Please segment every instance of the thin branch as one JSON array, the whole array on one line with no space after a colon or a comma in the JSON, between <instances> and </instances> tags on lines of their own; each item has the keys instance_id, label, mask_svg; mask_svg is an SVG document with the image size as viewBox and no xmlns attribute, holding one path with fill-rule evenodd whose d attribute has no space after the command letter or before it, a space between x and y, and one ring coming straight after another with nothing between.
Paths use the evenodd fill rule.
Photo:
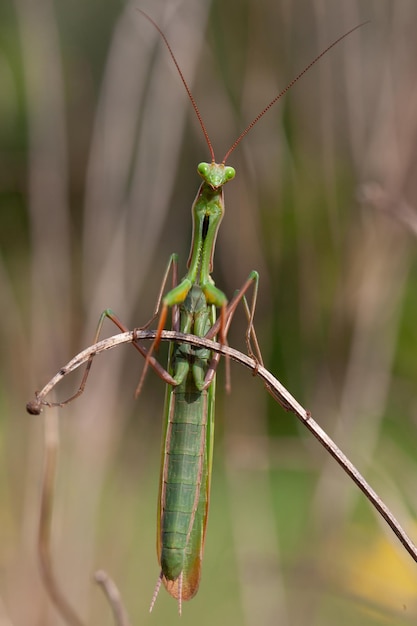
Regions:
<instances>
[{"instance_id":1,"label":"thin branch","mask_svg":"<svg viewBox=\"0 0 417 626\"><path fill-rule=\"evenodd\" d=\"M131 623L128 617L127 612L123 604L120 593L114 582L104 570L100 570L95 573L94 578L97 583L101 586L108 602L112 608L115 624L117 626L131 626Z\"/></svg>"},{"instance_id":2,"label":"thin branch","mask_svg":"<svg viewBox=\"0 0 417 626\"><path fill-rule=\"evenodd\" d=\"M371 487L357 469L334 442L312 417L310 413L303 408L283 385L265 368L252 358L230 347L193 335L164 330L160 338L165 341L176 341L208 349L228 357L252 370L254 376L259 376L263 381L268 391L276 401L287 410L293 412L337 462L345 472L361 490L390 527L401 543L413 559L417 563L417 548L386 505ZM78 354L52 378L42 390L36 393L36 399L27 404L27 411L32 414L39 414L44 406L50 405L45 398L50 391L67 375L88 361L91 357L122 344L140 340L155 340L156 331L142 330L134 330L109 337L89 347Z\"/></svg>"},{"instance_id":3,"label":"thin branch","mask_svg":"<svg viewBox=\"0 0 417 626\"><path fill-rule=\"evenodd\" d=\"M42 579L52 602L60 614L70 626L83 626L83 623L66 599L59 586L53 569L51 553L51 533L54 498L54 487L56 472L59 442L57 418L55 412L50 412L45 420L45 459L42 482L41 504L39 521L38 540L38 547Z\"/></svg>"},{"instance_id":4,"label":"thin branch","mask_svg":"<svg viewBox=\"0 0 417 626\"><path fill-rule=\"evenodd\" d=\"M58 612L70 626L84 626L82 621L67 600L57 580L52 563L51 548L51 532L54 501L54 485L56 476L59 442L59 433L56 413L48 412L45 422L45 459L42 483L41 504L38 535L38 547L42 578L49 596ZM130 622L119 592L115 584L105 571L101 570L95 573L95 580L102 588L113 613L115 626L131 626Z\"/></svg>"}]
</instances>

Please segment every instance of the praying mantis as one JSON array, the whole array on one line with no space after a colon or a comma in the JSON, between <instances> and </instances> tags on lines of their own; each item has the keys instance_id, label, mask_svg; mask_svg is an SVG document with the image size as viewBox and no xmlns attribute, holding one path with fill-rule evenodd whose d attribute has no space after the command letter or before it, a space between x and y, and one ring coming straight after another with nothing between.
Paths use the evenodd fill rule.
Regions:
<instances>
[{"instance_id":1,"label":"praying mantis","mask_svg":"<svg viewBox=\"0 0 417 626\"><path fill-rule=\"evenodd\" d=\"M213 449L215 389L215 374L219 356L210 357L209 350L175 343L170 347L167 370L161 374L167 384L158 505L157 553L161 570L150 607L152 612L162 581L167 590L178 602L179 614L182 609L182 601L191 599L198 592L208 517ZM199 110L165 35L156 23L145 12L139 11L158 31L170 54L189 97L210 151L211 163L199 163L197 170L203 180L192 207L193 232L187 272L184 278L163 297L156 338L146 357L148 364L150 355L158 345L160 334L165 326L168 309L173 308L173 329L211 339L218 333L221 343L225 343L228 328L237 304L244 299L248 317L246 340L249 353L262 363L253 324L259 278L257 271L252 272L229 306L224 293L217 288L211 275L217 234L224 212L223 186L235 177L235 169L225 164L229 157L246 135L274 104L328 51L357 28L353 28L335 41L322 52L279 93L253 120L231 146L220 163L216 162L214 151ZM248 308L244 295L253 284L252 306ZM216 321L216 308L220 308L220 318ZM255 354L251 346L251 336L254 340ZM176 257L171 257L170 264L176 263Z\"/></svg>"},{"instance_id":2,"label":"praying mantis","mask_svg":"<svg viewBox=\"0 0 417 626\"><path fill-rule=\"evenodd\" d=\"M150 607L151 612L162 584L178 602L178 611L182 612L182 602L193 598L199 588L209 506L213 451L216 371L220 356L206 349L175 342L170 345L167 369L163 368L154 357L167 321L168 313L172 309L172 328L177 331L210 339L219 338L221 344L226 344L228 330L236 308L242 301L248 318L246 340L249 354L262 364L253 324L259 280L258 272L252 271L243 285L229 303L223 291L216 287L212 275L216 239L225 208L222 187L235 177L235 169L225 163L246 135L273 106L322 56L360 26L356 26L334 41L298 74L252 121L229 148L221 162L217 163L210 139L196 103L165 35L158 25L143 10L138 11L156 28L170 54L196 114L210 153L211 161L199 163L197 170L202 180L192 207L193 231L186 275L178 283L177 276L177 256L172 254L166 270L153 317L143 328L148 327L159 316L155 340L147 350L137 340L133 344L145 358L145 364L137 392L139 393L147 370L150 365L167 385L166 391L157 520L157 550L160 572ZM127 330L111 309L107 309L100 317L96 335L96 340L106 318L110 319L123 331ZM91 357L79 390L66 403L82 393L91 364ZM172 275L172 288L164 294L170 271ZM251 287L253 291L251 306L246 302L246 294ZM216 308L221 312L217 320Z\"/></svg>"}]
</instances>

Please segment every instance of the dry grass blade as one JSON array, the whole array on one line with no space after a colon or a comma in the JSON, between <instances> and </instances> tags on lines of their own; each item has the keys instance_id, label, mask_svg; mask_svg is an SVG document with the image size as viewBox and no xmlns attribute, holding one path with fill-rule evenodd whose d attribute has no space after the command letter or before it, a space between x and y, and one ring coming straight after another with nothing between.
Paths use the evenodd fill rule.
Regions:
<instances>
[{"instance_id":1,"label":"dry grass blade","mask_svg":"<svg viewBox=\"0 0 417 626\"><path fill-rule=\"evenodd\" d=\"M114 617L115 626L130 626L130 622L125 608L122 601L119 590L117 588L114 582L104 570L100 570L96 572L94 577L97 583L101 586L112 609Z\"/></svg>"},{"instance_id":2,"label":"dry grass blade","mask_svg":"<svg viewBox=\"0 0 417 626\"><path fill-rule=\"evenodd\" d=\"M285 408L295 414L355 483L391 528L404 547L417 563L417 548L390 510L367 482L357 469L335 443L311 416L310 412L305 410L283 385L264 367L259 365L257 361L234 349L203 338L172 331L163 331L160 338L165 341L177 341L208 349L228 357L252 370L253 374L261 378L271 396ZM45 396L67 375L88 361L91 357L122 344L145 339L154 339L157 331L146 331L137 330L117 335L101 341L89 347L77 355L57 373L55 377L36 395L36 401L29 403L30 413L40 412L42 405L48 405ZM34 411L35 406L39 406L39 411Z\"/></svg>"},{"instance_id":3,"label":"dry grass blade","mask_svg":"<svg viewBox=\"0 0 417 626\"><path fill-rule=\"evenodd\" d=\"M42 578L49 597L59 613L69 626L85 626L67 600L65 594L61 589L54 571L53 560L51 552L51 532L53 520L54 504L54 493L57 469L59 442L57 415L54 411L48 412L44 421L44 431L45 451L44 466L42 484L38 539L39 554Z\"/></svg>"}]
</instances>

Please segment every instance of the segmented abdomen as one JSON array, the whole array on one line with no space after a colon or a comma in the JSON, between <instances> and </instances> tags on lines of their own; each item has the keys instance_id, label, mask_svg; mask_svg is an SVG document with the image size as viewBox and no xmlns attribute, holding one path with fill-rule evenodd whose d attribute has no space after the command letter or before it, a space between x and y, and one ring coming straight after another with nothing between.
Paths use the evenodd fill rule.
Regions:
<instances>
[{"instance_id":1,"label":"segmented abdomen","mask_svg":"<svg viewBox=\"0 0 417 626\"><path fill-rule=\"evenodd\" d=\"M201 559L203 527L207 506L206 482L207 478L206 439L207 411L207 392L184 390L185 384L181 384L171 395L168 423L165 444L165 458L162 478L161 503L161 551L160 560L162 573L167 580L176 580L182 571L186 582L188 571L193 571L196 565L195 561Z\"/></svg>"}]
</instances>

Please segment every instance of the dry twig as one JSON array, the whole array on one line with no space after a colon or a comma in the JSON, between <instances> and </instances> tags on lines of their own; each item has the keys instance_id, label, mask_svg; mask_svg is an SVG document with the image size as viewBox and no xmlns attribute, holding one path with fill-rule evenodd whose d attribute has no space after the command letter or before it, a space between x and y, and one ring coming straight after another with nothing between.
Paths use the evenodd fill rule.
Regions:
<instances>
[{"instance_id":1,"label":"dry twig","mask_svg":"<svg viewBox=\"0 0 417 626\"><path fill-rule=\"evenodd\" d=\"M166 330L162 332L161 339L165 341L177 341L208 349L212 351L228 357L252 370L254 375L259 376L263 381L268 391L277 402L287 410L293 412L323 446L361 490L390 527L409 554L417 563L417 548L390 510L356 468L335 443L311 416L310 412L303 408L284 386L264 367L255 360L237 350L210 340L191 335ZM36 399L27 404L27 411L32 414L39 414L44 406L52 406L45 399L52 389L67 375L97 355L118 345L145 340L154 339L157 331L139 330L134 330L109 337L87 348L78 354L53 377L41 391L36 393Z\"/></svg>"}]
</instances>

